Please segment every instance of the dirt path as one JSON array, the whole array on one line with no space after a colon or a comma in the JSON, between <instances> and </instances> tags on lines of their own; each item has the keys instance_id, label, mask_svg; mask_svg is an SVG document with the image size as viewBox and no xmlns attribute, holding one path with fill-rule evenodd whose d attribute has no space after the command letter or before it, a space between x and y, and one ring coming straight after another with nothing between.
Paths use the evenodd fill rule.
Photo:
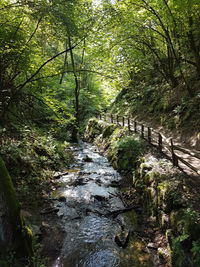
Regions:
<instances>
[{"instance_id":1,"label":"dirt path","mask_svg":"<svg viewBox=\"0 0 200 267\"><path fill-rule=\"evenodd\" d=\"M143 121L145 120L139 121L137 119L137 123L138 124L134 125L134 119L130 119L130 129L133 133L135 131L141 135L142 129L142 125L144 126L143 131L143 138L149 141L148 134L148 127L151 131L151 139L150 143L159 149L159 133L162 138L162 153L169 159L173 161L174 157L174 166L176 166L189 176L200 177L200 151L196 149L188 147L184 143L179 141L178 138L173 138L168 134L164 133L164 130L160 127L152 128L149 122ZM122 127L128 127L128 121L129 120L125 119L123 124L122 116L120 116L118 120L113 114L113 118L112 122ZM173 154L171 147L171 141L172 139L174 149ZM111 118L109 117L102 119L111 122ZM176 163L177 160L177 165Z\"/></svg>"}]
</instances>

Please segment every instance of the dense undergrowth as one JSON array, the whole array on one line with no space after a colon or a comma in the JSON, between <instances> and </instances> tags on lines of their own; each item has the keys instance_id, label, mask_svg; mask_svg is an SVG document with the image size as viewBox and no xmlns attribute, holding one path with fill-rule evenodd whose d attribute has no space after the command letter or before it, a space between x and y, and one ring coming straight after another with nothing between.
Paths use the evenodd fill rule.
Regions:
<instances>
[{"instance_id":1,"label":"dense undergrowth","mask_svg":"<svg viewBox=\"0 0 200 267\"><path fill-rule=\"evenodd\" d=\"M52 128L48 133L41 128L32 126L16 127L12 129L1 128L1 144L0 153L9 171L18 194L19 199L23 202L22 205L29 205L33 206L37 201L36 199L41 197L41 193L49 183L49 179L52 178L54 172L60 170L68 165L72 158L72 156L70 152L65 149L70 145L67 141L63 141L64 134L58 134L58 130L55 132Z\"/></svg>"},{"instance_id":2,"label":"dense undergrowth","mask_svg":"<svg viewBox=\"0 0 200 267\"><path fill-rule=\"evenodd\" d=\"M186 176L177 169L173 167L172 163L165 159L157 152L149 148L147 144L136 135L130 135L128 129L120 129L115 125L106 123L95 119L91 119L88 124L86 134L86 138L90 141L95 143L99 148L104 150L112 164L118 171L131 174L132 178L132 184L139 194L141 203L146 214L150 217L155 218L158 227L165 233L171 252L171 263L173 267L198 267L200 262L200 255L199 251L200 245L200 211L197 203L199 203L199 191L195 181L191 177ZM163 254L159 256L163 257Z\"/></svg>"}]
</instances>

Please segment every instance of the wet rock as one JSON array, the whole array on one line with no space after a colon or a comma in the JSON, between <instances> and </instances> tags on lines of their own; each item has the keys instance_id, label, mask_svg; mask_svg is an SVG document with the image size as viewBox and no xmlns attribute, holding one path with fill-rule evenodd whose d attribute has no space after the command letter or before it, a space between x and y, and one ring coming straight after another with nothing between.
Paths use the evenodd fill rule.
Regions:
<instances>
[{"instance_id":1,"label":"wet rock","mask_svg":"<svg viewBox=\"0 0 200 267\"><path fill-rule=\"evenodd\" d=\"M97 172L91 172L85 171L81 171L80 170L79 175L86 175L95 174Z\"/></svg>"},{"instance_id":2,"label":"wet rock","mask_svg":"<svg viewBox=\"0 0 200 267\"><path fill-rule=\"evenodd\" d=\"M62 212L58 212L58 217L62 218L64 215L64 213Z\"/></svg>"},{"instance_id":3,"label":"wet rock","mask_svg":"<svg viewBox=\"0 0 200 267\"><path fill-rule=\"evenodd\" d=\"M80 220L81 218L81 216L77 216L75 217L74 217L70 220Z\"/></svg>"},{"instance_id":4,"label":"wet rock","mask_svg":"<svg viewBox=\"0 0 200 267\"><path fill-rule=\"evenodd\" d=\"M98 201L106 201L108 199L104 196L99 195L95 195L94 198L95 199Z\"/></svg>"},{"instance_id":5,"label":"wet rock","mask_svg":"<svg viewBox=\"0 0 200 267\"><path fill-rule=\"evenodd\" d=\"M93 212L94 211L89 208L88 207L85 211L86 214Z\"/></svg>"},{"instance_id":6,"label":"wet rock","mask_svg":"<svg viewBox=\"0 0 200 267\"><path fill-rule=\"evenodd\" d=\"M128 245L128 244L130 237L130 230L127 232L123 232L119 234L121 235L116 235L114 241L115 239L115 242L118 246L122 248L126 248Z\"/></svg>"},{"instance_id":7,"label":"wet rock","mask_svg":"<svg viewBox=\"0 0 200 267\"><path fill-rule=\"evenodd\" d=\"M102 183L101 179L98 178L96 181L96 182L100 187Z\"/></svg>"},{"instance_id":8,"label":"wet rock","mask_svg":"<svg viewBox=\"0 0 200 267\"><path fill-rule=\"evenodd\" d=\"M83 178L79 178L78 180L73 183L73 186L77 187L75 186L85 185L87 183Z\"/></svg>"},{"instance_id":9,"label":"wet rock","mask_svg":"<svg viewBox=\"0 0 200 267\"><path fill-rule=\"evenodd\" d=\"M55 179L59 179L63 176L68 174L68 172L56 172L53 177Z\"/></svg>"},{"instance_id":10,"label":"wet rock","mask_svg":"<svg viewBox=\"0 0 200 267\"><path fill-rule=\"evenodd\" d=\"M120 185L121 184L117 181L111 181L111 186L114 187L119 187Z\"/></svg>"},{"instance_id":11,"label":"wet rock","mask_svg":"<svg viewBox=\"0 0 200 267\"><path fill-rule=\"evenodd\" d=\"M60 203L55 206L59 207L63 207L63 205L64 204ZM56 198L56 200L57 200L57 199Z\"/></svg>"},{"instance_id":12,"label":"wet rock","mask_svg":"<svg viewBox=\"0 0 200 267\"><path fill-rule=\"evenodd\" d=\"M62 202L66 202L66 197L61 195L61 196L58 197L58 201Z\"/></svg>"},{"instance_id":13,"label":"wet rock","mask_svg":"<svg viewBox=\"0 0 200 267\"><path fill-rule=\"evenodd\" d=\"M49 232L50 228L50 225L48 223L44 222L43 221L40 227L40 232L43 234L47 234L45 233Z\"/></svg>"},{"instance_id":14,"label":"wet rock","mask_svg":"<svg viewBox=\"0 0 200 267\"><path fill-rule=\"evenodd\" d=\"M93 159L91 158L87 155L83 158L83 161L88 162L93 162Z\"/></svg>"},{"instance_id":15,"label":"wet rock","mask_svg":"<svg viewBox=\"0 0 200 267\"><path fill-rule=\"evenodd\" d=\"M51 208L47 208L41 211L40 212L41 215L47 214L54 213L58 212L60 210L58 208L54 208L50 207Z\"/></svg>"}]
</instances>

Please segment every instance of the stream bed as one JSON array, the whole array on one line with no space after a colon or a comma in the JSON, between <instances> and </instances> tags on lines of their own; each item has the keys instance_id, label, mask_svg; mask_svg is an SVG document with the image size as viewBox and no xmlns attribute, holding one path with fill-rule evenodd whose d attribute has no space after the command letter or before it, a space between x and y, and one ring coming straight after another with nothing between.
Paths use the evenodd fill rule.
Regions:
<instances>
[{"instance_id":1,"label":"stream bed","mask_svg":"<svg viewBox=\"0 0 200 267\"><path fill-rule=\"evenodd\" d=\"M145 244L135 236L135 232L137 227L137 214L133 211L128 212L114 216L109 216L114 211L121 210L125 208L123 203L117 194L119 191L119 184L122 178L117 171L114 170L106 158L100 154L94 146L83 142L77 146L72 147L75 158L75 162L69 170L59 176L58 181L60 185L57 190L53 192L52 197L54 200L54 207L58 209L57 215L60 217L60 224L63 230L64 239L59 256L51 267L143 267L147 267L156 266L150 254L145 248Z\"/></svg>"}]
</instances>

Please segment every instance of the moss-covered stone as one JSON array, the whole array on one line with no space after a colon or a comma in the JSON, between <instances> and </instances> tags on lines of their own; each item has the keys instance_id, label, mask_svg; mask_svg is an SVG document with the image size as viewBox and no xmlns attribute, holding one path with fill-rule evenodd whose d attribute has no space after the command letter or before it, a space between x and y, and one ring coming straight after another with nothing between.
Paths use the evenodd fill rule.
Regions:
<instances>
[{"instance_id":1,"label":"moss-covered stone","mask_svg":"<svg viewBox=\"0 0 200 267\"><path fill-rule=\"evenodd\" d=\"M15 251L17 256L22 256L29 257L33 255L31 238L32 234L24 224L23 218L20 213L20 206L16 196L12 181L2 159L0 157L0 214L1 212L0 221L0 249L1 257L3 257L7 251Z\"/></svg>"},{"instance_id":2,"label":"moss-covered stone","mask_svg":"<svg viewBox=\"0 0 200 267\"><path fill-rule=\"evenodd\" d=\"M104 123L97 120L97 119L94 118L89 120L86 128L85 136L87 139L87 140L91 142L95 140L94 139L102 133L103 129L103 125Z\"/></svg>"},{"instance_id":3,"label":"moss-covered stone","mask_svg":"<svg viewBox=\"0 0 200 267\"><path fill-rule=\"evenodd\" d=\"M102 134L102 138L105 139L105 138L109 138L117 128L118 127L114 124L108 124L103 130Z\"/></svg>"}]
</instances>

